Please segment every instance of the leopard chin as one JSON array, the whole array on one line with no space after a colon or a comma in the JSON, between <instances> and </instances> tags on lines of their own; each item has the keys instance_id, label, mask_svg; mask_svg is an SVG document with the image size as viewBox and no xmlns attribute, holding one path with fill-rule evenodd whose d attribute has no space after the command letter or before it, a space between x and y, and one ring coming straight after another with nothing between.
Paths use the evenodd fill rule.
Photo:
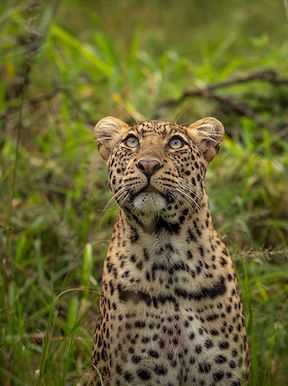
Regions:
<instances>
[{"instance_id":1,"label":"leopard chin","mask_svg":"<svg viewBox=\"0 0 288 386\"><path fill-rule=\"evenodd\" d=\"M159 213L164 209L167 207L167 201L160 193L145 191L144 192L140 192L135 198L133 202L133 205L136 211L142 212L145 213Z\"/></svg>"}]
</instances>

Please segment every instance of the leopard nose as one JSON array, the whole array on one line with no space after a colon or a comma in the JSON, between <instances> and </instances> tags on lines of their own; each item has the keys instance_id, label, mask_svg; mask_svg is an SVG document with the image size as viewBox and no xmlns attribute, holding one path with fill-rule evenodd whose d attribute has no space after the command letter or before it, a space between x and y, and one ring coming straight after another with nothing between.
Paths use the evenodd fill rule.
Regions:
<instances>
[{"instance_id":1,"label":"leopard nose","mask_svg":"<svg viewBox=\"0 0 288 386\"><path fill-rule=\"evenodd\" d=\"M137 162L137 166L139 170L140 170L145 174L148 179L149 180L153 174L155 174L157 170L158 170L164 165L158 160L146 160L142 159Z\"/></svg>"}]
</instances>

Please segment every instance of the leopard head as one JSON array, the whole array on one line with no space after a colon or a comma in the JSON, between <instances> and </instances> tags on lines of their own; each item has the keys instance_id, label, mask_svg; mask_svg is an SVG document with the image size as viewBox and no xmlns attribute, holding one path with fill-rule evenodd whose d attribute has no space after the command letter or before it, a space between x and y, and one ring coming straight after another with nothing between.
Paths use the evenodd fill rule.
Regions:
<instances>
[{"instance_id":1,"label":"leopard head","mask_svg":"<svg viewBox=\"0 0 288 386\"><path fill-rule=\"evenodd\" d=\"M101 156L106 161L109 173L109 183L115 199L122 208L143 216L148 215L163 216L170 221L181 212L197 211L201 205L204 194L204 179L208 164L216 156L224 134L223 125L217 119L210 117L199 120L187 126L177 124L173 122L159 121L149 121L129 126L119 119L112 117L105 117L99 121L95 128L95 132Z\"/></svg>"}]
</instances>

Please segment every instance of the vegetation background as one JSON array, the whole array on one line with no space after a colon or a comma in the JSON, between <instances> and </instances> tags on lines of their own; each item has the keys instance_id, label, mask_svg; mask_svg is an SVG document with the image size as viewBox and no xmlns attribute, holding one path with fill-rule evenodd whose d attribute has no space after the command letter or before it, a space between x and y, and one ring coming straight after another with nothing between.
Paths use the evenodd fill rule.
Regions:
<instances>
[{"instance_id":1,"label":"vegetation background","mask_svg":"<svg viewBox=\"0 0 288 386\"><path fill-rule=\"evenodd\" d=\"M93 330L97 316L101 267L117 211L116 204L105 207L110 198L105 167L98 155L93 136L93 126L103 116L114 115L128 121L156 118L190 122L206 115L215 115L225 123L227 134L219 155L211 165L207 179L207 184L215 225L228 246L236 266L246 311L252 360L251 386L286 386L288 377L288 270L287 247L288 211L288 112L288 6L286 0L201 0L118 0L4 1L0 2L0 149L0 173L1 183L0 222L1 284L0 297L0 385L80 385L89 372Z\"/></svg>"}]
</instances>

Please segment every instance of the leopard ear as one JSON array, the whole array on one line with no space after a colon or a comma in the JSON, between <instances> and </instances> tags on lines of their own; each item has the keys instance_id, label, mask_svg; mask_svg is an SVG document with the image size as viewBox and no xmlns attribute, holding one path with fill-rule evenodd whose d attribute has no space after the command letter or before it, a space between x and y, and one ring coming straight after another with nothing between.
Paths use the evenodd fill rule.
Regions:
<instances>
[{"instance_id":1,"label":"leopard ear","mask_svg":"<svg viewBox=\"0 0 288 386\"><path fill-rule=\"evenodd\" d=\"M212 117L208 117L197 121L193 123L187 127L187 132L193 141L201 151L205 159L209 162L215 157L219 150L219 146L223 139L224 133L225 133L223 125L220 121Z\"/></svg>"},{"instance_id":2,"label":"leopard ear","mask_svg":"<svg viewBox=\"0 0 288 386\"><path fill-rule=\"evenodd\" d=\"M99 121L96 125L94 130L96 138L99 144L99 151L103 159L106 160L109 158L111 151L116 143L120 139L124 132L128 130L129 126L124 122L117 118L111 116L107 116Z\"/></svg>"}]
</instances>

